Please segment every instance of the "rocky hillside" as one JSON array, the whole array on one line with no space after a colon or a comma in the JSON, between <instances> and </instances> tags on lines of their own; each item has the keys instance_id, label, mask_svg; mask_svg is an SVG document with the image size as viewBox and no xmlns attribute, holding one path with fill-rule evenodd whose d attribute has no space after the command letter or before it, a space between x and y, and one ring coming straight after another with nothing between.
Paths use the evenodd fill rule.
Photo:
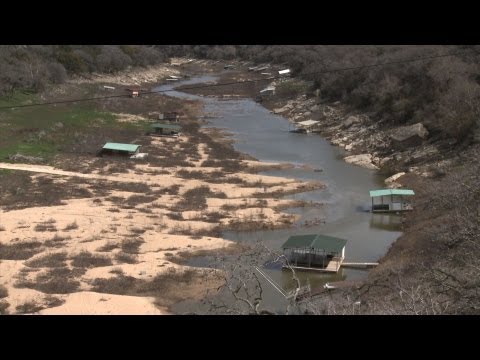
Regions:
<instances>
[{"instance_id":1,"label":"rocky hillside","mask_svg":"<svg viewBox=\"0 0 480 360\"><path fill-rule=\"evenodd\" d=\"M479 140L475 137L467 145L459 145L455 139L435 136L420 122L412 124L398 126L381 124L367 114L349 111L348 107L338 102L331 104L321 103L318 98L308 98L304 95L285 102L272 102L264 104L271 108L274 113L287 117L293 122L313 119L320 122L315 130L319 132L334 144L345 149L348 153L345 161L373 169L381 169L385 175L389 176L399 172L411 172L427 176L433 176L438 172L446 171L449 166L459 161L458 153Z\"/></svg>"}]
</instances>

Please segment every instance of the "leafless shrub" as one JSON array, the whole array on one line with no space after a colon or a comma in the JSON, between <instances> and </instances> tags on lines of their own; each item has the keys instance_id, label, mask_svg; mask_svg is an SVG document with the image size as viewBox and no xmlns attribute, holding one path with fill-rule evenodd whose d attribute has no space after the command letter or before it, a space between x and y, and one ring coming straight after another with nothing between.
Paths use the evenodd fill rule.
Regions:
<instances>
[{"instance_id":1,"label":"leafless shrub","mask_svg":"<svg viewBox=\"0 0 480 360\"><path fill-rule=\"evenodd\" d=\"M0 299L4 298L8 296L8 292L7 288L2 285L0 285Z\"/></svg>"},{"instance_id":2,"label":"leafless shrub","mask_svg":"<svg viewBox=\"0 0 480 360\"><path fill-rule=\"evenodd\" d=\"M192 228L190 224L176 224L169 232L169 234L178 235L193 235Z\"/></svg>"},{"instance_id":3,"label":"leafless shrub","mask_svg":"<svg viewBox=\"0 0 480 360\"><path fill-rule=\"evenodd\" d=\"M6 309L11 305L6 301L2 300L1 302L0 300L0 315L4 315L8 314L8 310Z\"/></svg>"},{"instance_id":4,"label":"leafless shrub","mask_svg":"<svg viewBox=\"0 0 480 360\"><path fill-rule=\"evenodd\" d=\"M158 195L168 194L169 195L177 195L181 186L179 185L171 185L171 186L157 190L153 191L153 194Z\"/></svg>"},{"instance_id":5,"label":"leafless shrub","mask_svg":"<svg viewBox=\"0 0 480 360\"><path fill-rule=\"evenodd\" d=\"M55 223L55 219L53 222L49 221L41 222L43 223L38 223L34 228L35 231L39 232L50 231L50 232L57 231L57 230L54 224Z\"/></svg>"},{"instance_id":6,"label":"leafless shrub","mask_svg":"<svg viewBox=\"0 0 480 360\"><path fill-rule=\"evenodd\" d=\"M140 246L144 243L144 241L138 238L133 238L135 239L126 239L121 242L121 248L123 252L130 254L138 254Z\"/></svg>"},{"instance_id":7,"label":"leafless shrub","mask_svg":"<svg viewBox=\"0 0 480 360\"><path fill-rule=\"evenodd\" d=\"M183 216L181 212L171 212L166 214L170 219L178 221L182 221L184 220Z\"/></svg>"},{"instance_id":8,"label":"leafless shrub","mask_svg":"<svg viewBox=\"0 0 480 360\"><path fill-rule=\"evenodd\" d=\"M29 288L49 294L63 294L76 292L80 284L75 278L82 275L85 271L82 269L73 269L71 270L65 267L60 268L55 268L51 269L46 272L37 275L35 281L21 280L17 281L14 286L18 288Z\"/></svg>"},{"instance_id":9,"label":"leafless shrub","mask_svg":"<svg viewBox=\"0 0 480 360\"><path fill-rule=\"evenodd\" d=\"M72 239L71 238L71 236L62 236L57 233L50 239L46 241L45 241L44 245L48 247L60 247L64 245L64 241Z\"/></svg>"},{"instance_id":10,"label":"leafless shrub","mask_svg":"<svg viewBox=\"0 0 480 360\"><path fill-rule=\"evenodd\" d=\"M157 198L156 196L136 195L131 195L130 198L129 196L125 202L125 203L131 206L135 206L139 204L150 203L158 199Z\"/></svg>"},{"instance_id":11,"label":"leafless shrub","mask_svg":"<svg viewBox=\"0 0 480 360\"><path fill-rule=\"evenodd\" d=\"M96 249L96 251L101 252L109 252L120 247L119 244L115 243L109 241L104 245Z\"/></svg>"},{"instance_id":12,"label":"leafless shrub","mask_svg":"<svg viewBox=\"0 0 480 360\"><path fill-rule=\"evenodd\" d=\"M87 251L83 251L76 255L71 257L72 261L72 265L76 267L83 268L99 267L108 266L112 265L112 262L110 258L105 256L93 254Z\"/></svg>"},{"instance_id":13,"label":"leafless shrub","mask_svg":"<svg viewBox=\"0 0 480 360\"><path fill-rule=\"evenodd\" d=\"M119 275L123 275L124 273L122 269L123 268L117 267L112 269L108 272L110 273Z\"/></svg>"},{"instance_id":14,"label":"leafless shrub","mask_svg":"<svg viewBox=\"0 0 480 360\"><path fill-rule=\"evenodd\" d=\"M7 260L24 260L28 259L41 251L42 244L37 241L31 241L29 242L18 242L6 245L0 243L0 259Z\"/></svg>"},{"instance_id":15,"label":"leafless shrub","mask_svg":"<svg viewBox=\"0 0 480 360\"><path fill-rule=\"evenodd\" d=\"M165 297L173 289L171 288L181 287L192 282L199 277L196 271L192 270L187 270L182 272L178 271L172 271L160 274L156 276L151 280L136 279L136 278L129 276L121 275L107 279L103 278L98 278L93 281L92 286L92 290L97 292L123 295L144 296L153 296L159 298Z\"/></svg>"},{"instance_id":16,"label":"leafless shrub","mask_svg":"<svg viewBox=\"0 0 480 360\"><path fill-rule=\"evenodd\" d=\"M144 233L145 233L146 230L144 229L139 228L135 227L133 227L129 229L131 233L138 235L140 235Z\"/></svg>"},{"instance_id":17,"label":"leafless shrub","mask_svg":"<svg viewBox=\"0 0 480 360\"><path fill-rule=\"evenodd\" d=\"M69 224L67 224L67 226L62 230L66 231L78 229L79 226L78 225L75 220L74 222L73 222Z\"/></svg>"},{"instance_id":18,"label":"leafless shrub","mask_svg":"<svg viewBox=\"0 0 480 360\"><path fill-rule=\"evenodd\" d=\"M66 262L67 255L64 251L59 253L52 253L41 256L30 260L25 263L26 266L34 268L39 268L48 267L53 268L66 266L65 260Z\"/></svg>"},{"instance_id":19,"label":"leafless shrub","mask_svg":"<svg viewBox=\"0 0 480 360\"><path fill-rule=\"evenodd\" d=\"M34 301L30 301L26 302L17 306L16 309L17 313L21 314L34 313L35 313L43 309L44 309L44 307Z\"/></svg>"},{"instance_id":20,"label":"leafless shrub","mask_svg":"<svg viewBox=\"0 0 480 360\"><path fill-rule=\"evenodd\" d=\"M116 254L115 259L119 262L121 263L134 264L138 263L137 257L135 255L122 252L120 252Z\"/></svg>"},{"instance_id":21,"label":"leafless shrub","mask_svg":"<svg viewBox=\"0 0 480 360\"><path fill-rule=\"evenodd\" d=\"M48 308L56 307L60 306L65 303L65 300L49 295L48 295L44 298L45 306Z\"/></svg>"}]
</instances>

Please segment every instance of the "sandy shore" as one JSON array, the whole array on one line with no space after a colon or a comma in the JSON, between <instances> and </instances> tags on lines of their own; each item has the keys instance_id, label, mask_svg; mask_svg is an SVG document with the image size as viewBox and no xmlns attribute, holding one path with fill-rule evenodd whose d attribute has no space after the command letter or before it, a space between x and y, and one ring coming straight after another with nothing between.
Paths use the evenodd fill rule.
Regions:
<instances>
[{"instance_id":1,"label":"sandy shore","mask_svg":"<svg viewBox=\"0 0 480 360\"><path fill-rule=\"evenodd\" d=\"M82 188L96 194L86 198L62 199L61 205L49 206L29 206L19 209L0 209L0 274L0 285L5 287L9 294L1 301L8 302L8 313L71 314L167 314L169 305L180 299L205 296L205 291L217 288L220 280L209 274L201 274L195 279L189 274L193 268L170 261L178 252L217 251L232 246L232 242L219 237L219 230L231 228L270 228L287 227L295 222L296 217L278 210L296 202L278 198L283 194L301 192L323 187L320 183L297 181L292 179L254 174L249 169L285 168L292 165L241 160L244 169L233 174L224 173L221 167L202 167L202 162L213 157L206 153L206 144L201 143L189 161L190 166L156 166L150 163L135 163L126 171L114 174L107 168L81 172L69 171L44 165L0 163L0 169L29 173L35 181L47 178L53 180L54 186ZM174 68L160 66L141 73L129 73L113 78L104 75L86 81L108 83L127 79L151 81L157 76L176 73ZM185 135L177 139L155 137L149 147L162 149L169 144L175 144L175 150L183 143L188 144L194 140ZM160 283L161 276L165 276L165 283L179 283L178 290L171 286L163 290L153 287ZM120 281L127 281L136 291L112 287ZM120 117L126 121L134 122L140 119L121 112ZM132 184L146 186L146 193L131 189ZM220 179L208 175L222 173ZM122 191L114 187L123 184ZM186 178L184 172L194 174ZM99 188L103 191L99 196L96 192Z\"/></svg>"}]
</instances>

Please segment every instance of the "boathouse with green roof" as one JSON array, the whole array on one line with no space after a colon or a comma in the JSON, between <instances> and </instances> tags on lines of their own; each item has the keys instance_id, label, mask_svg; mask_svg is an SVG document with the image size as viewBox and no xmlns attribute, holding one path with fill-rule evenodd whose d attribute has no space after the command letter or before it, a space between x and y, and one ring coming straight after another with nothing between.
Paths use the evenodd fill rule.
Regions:
<instances>
[{"instance_id":1,"label":"boathouse with green roof","mask_svg":"<svg viewBox=\"0 0 480 360\"><path fill-rule=\"evenodd\" d=\"M282 245L282 249L291 267L303 270L314 270L324 272L338 272L345 257L345 248L347 240L335 237L319 234L310 234L306 235L298 235L290 236L286 242Z\"/></svg>"}]
</instances>

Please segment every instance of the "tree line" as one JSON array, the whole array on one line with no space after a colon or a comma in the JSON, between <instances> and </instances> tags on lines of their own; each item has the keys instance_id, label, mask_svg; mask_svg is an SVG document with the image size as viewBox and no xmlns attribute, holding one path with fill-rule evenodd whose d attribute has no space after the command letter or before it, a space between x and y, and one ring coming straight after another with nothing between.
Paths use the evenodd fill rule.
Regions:
<instances>
[{"instance_id":1,"label":"tree line","mask_svg":"<svg viewBox=\"0 0 480 360\"><path fill-rule=\"evenodd\" d=\"M340 101L355 111L367 113L376 121L388 126L422 122L434 136L453 138L460 141L470 138L473 129L478 127L480 86L480 70L479 66L480 46L434 45L401 46L397 45L341 45L153 45L10 45L0 47L0 95L12 95L17 89L40 91L49 83L62 83L71 75L95 72L112 73L123 70L130 66L147 66L167 61L170 56L187 56L203 59L228 60L247 60L257 63L280 64L291 69L294 76L309 81L310 87L306 90L309 95L317 94L322 100L330 102ZM428 60L335 72L321 73L328 70L361 66L450 53L460 53L453 56Z\"/></svg>"},{"instance_id":2,"label":"tree line","mask_svg":"<svg viewBox=\"0 0 480 360\"><path fill-rule=\"evenodd\" d=\"M0 96L10 96L17 90L38 92L43 90L47 84L54 84L63 83L69 76L94 72L113 73L125 69L129 66L147 66L156 64L167 60L167 55L154 46L135 45L30 45L9 45L0 47Z\"/></svg>"},{"instance_id":3,"label":"tree line","mask_svg":"<svg viewBox=\"0 0 480 360\"><path fill-rule=\"evenodd\" d=\"M169 48L169 52L200 58L231 60L240 59L261 63L281 64L291 69L294 75L312 82L310 93L319 93L321 99L331 102L340 101L354 110L368 113L375 121L394 126L419 122L424 123L433 135L451 138L461 141L469 137L478 125L480 86L480 46L459 46L419 45L411 46L389 45L344 45L340 46L324 45L259 45L213 46L197 45L197 46ZM327 73L321 73L328 70L402 61L408 59L440 55L449 53L458 53L458 55L433 59L352 70Z\"/></svg>"}]
</instances>

